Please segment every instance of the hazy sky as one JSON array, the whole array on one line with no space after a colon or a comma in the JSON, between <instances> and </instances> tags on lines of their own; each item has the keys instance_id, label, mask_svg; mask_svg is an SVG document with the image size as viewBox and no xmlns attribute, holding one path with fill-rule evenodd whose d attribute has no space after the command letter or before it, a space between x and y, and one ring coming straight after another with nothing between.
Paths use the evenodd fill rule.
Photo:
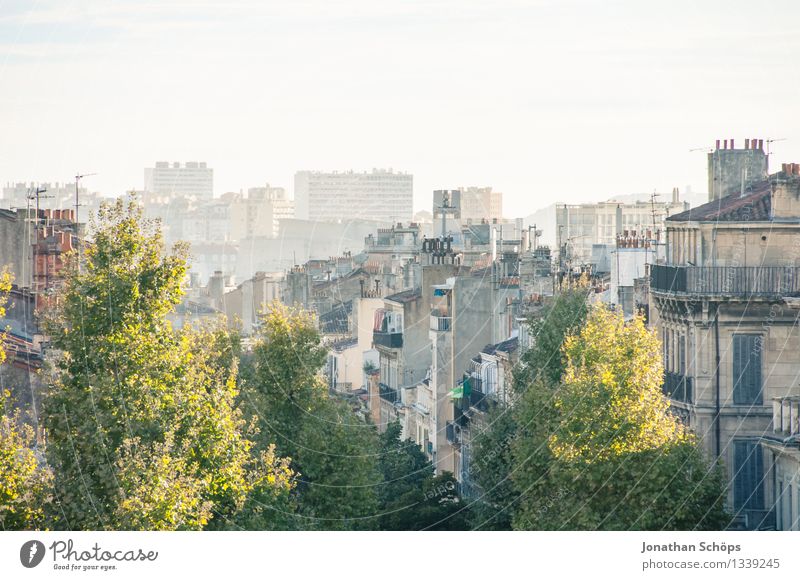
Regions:
<instances>
[{"instance_id":1,"label":"hazy sky","mask_svg":"<svg viewBox=\"0 0 800 580\"><path fill-rule=\"evenodd\" d=\"M67 181L76 171L100 173L86 185L109 195L143 186L143 168L158 160L206 160L215 170L215 194L268 182L291 189L295 170L391 167L415 174L415 207L429 209L431 189L490 184L505 193L506 215L522 215L555 201L581 201L690 184L695 191L706 191L705 155L689 149L713 145L714 138L789 138L773 145L773 164L800 160L800 4L796 1L640 1L296 0L258 2L0 1L0 181Z\"/></svg>"}]
</instances>

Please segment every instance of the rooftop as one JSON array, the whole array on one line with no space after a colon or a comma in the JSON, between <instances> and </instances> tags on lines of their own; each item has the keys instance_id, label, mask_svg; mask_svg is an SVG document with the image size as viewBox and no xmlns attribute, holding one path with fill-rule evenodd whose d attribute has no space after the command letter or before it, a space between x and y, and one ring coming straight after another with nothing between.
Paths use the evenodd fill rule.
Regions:
<instances>
[{"instance_id":1,"label":"rooftop","mask_svg":"<svg viewBox=\"0 0 800 580\"><path fill-rule=\"evenodd\" d=\"M746 221L771 221L771 186L769 181L765 180L750 187L750 192L743 196L731 195L709 202L667 218L667 222L700 221L725 221L729 222Z\"/></svg>"},{"instance_id":2,"label":"rooftop","mask_svg":"<svg viewBox=\"0 0 800 580\"><path fill-rule=\"evenodd\" d=\"M506 340L492 345L488 345L480 352L491 355L500 352L510 353L515 351L518 347L519 343L517 335Z\"/></svg>"},{"instance_id":3,"label":"rooftop","mask_svg":"<svg viewBox=\"0 0 800 580\"><path fill-rule=\"evenodd\" d=\"M421 297L421 291L418 289L409 289L385 297L385 300L389 300L395 302L403 304L415 301Z\"/></svg>"}]
</instances>

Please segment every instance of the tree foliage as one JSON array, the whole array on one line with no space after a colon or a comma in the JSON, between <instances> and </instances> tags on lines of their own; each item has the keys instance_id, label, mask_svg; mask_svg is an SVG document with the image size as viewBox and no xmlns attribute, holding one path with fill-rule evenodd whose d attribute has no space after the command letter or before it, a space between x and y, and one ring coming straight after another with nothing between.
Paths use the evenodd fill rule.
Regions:
<instances>
[{"instance_id":1,"label":"tree foliage","mask_svg":"<svg viewBox=\"0 0 800 580\"><path fill-rule=\"evenodd\" d=\"M487 428L476 437L472 463L472 476L479 489L479 495L473 503L471 514L473 526L479 529L510 530L520 495L512 480L512 471L526 471L529 480L539 487L546 488L548 482L542 477L548 461L546 441L551 431L552 397L554 386L560 383L566 363L562 350L563 341L572 331L583 324L587 312L585 283L571 286L564 286L536 317L528 320L529 331L533 341L532 347L524 353L513 374L514 393L518 401L515 411L500 406L492 410L487 418ZM515 440L526 460L515 464L512 451Z\"/></svg>"},{"instance_id":2,"label":"tree foliage","mask_svg":"<svg viewBox=\"0 0 800 580\"><path fill-rule=\"evenodd\" d=\"M253 493L287 502L291 484L286 465L268 451L256 460L245 432L245 421L234 405L238 394L236 365L232 356L225 356L235 343L222 327L173 331L166 317L181 298L186 269L186 247L177 246L165 254L159 223L144 220L135 200L103 205L91 244L86 247L80 269L75 263L67 274L58 314L48 325L53 345L62 353L57 376L44 403L43 416L48 433L47 456L55 469L61 527L76 529L197 529L230 525ZM264 486L274 492L263 495Z\"/></svg>"},{"instance_id":3,"label":"tree foliage","mask_svg":"<svg viewBox=\"0 0 800 580\"><path fill-rule=\"evenodd\" d=\"M472 527L479 530L509 530L518 497L511 478L511 471L513 467L512 444L518 433L517 423L511 409L506 407L494 406L487 415L486 428L473 439L473 460L471 466L471 477L478 487L478 496L473 503L470 514Z\"/></svg>"},{"instance_id":4,"label":"tree foliage","mask_svg":"<svg viewBox=\"0 0 800 580\"><path fill-rule=\"evenodd\" d=\"M370 529L376 526L377 494L380 476L377 466L378 443L375 429L360 418L342 401L331 398L319 371L328 356L310 314L274 302L264 315L260 338L253 350L252 373L245 396L259 424L261 432L260 446L274 445L280 454L291 458L292 469L298 473L298 484L296 492L297 512L294 527L306 529Z\"/></svg>"},{"instance_id":5,"label":"tree foliage","mask_svg":"<svg viewBox=\"0 0 800 580\"><path fill-rule=\"evenodd\" d=\"M37 452L36 434L33 428L24 422L21 411L12 404L11 393L3 389L0 393L0 457L0 530L23 530L42 529L46 527L44 506L49 502L52 482L52 475ZM5 307L12 280L6 269L0 272L0 318L5 317ZM4 335L0 332L0 364L5 363Z\"/></svg>"},{"instance_id":6,"label":"tree foliage","mask_svg":"<svg viewBox=\"0 0 800 580\"><path fill-rule=\"evenodd\" d=\"M514 518L515 527L525 529L720 529L727 522L723 507L722 475L716 467L706 464L693 438L669 411L669 404L660 390L663 377L659 341L640 315L626 323L620 314L598 305L592 309L583 328L566 339L563 348L566 367L562 381L548 398L546 389L532 388L518 407L518 421L535 426L532 431L514 442L515 484L521 494L520 507ZM537 416L546 418L537 425Z\"/></svg>"},{"instance_id":7,"label":"tree foliage","mask_svg":"<svg viewBox=\"0 0 800 580\"><path fill-rule=\"evenodd\" d=\"M457 483L450 472L434 477L434 467L417 444L408 439L402 441L399 421L388 425L386 431L380 435L381 450L379 464L383 480L379 493L380 515L379 529L384 530L467 530L467 509L458 492Z\"/></svg>"},{"instance_id":8,"label":"tree foliage","mask_svg":"<svg viewBox=\"0 0 800 580\"><path fill-rule=\"evenodd\" d=\"M36 449L36 439L34 429L23 421L19 409L13 410L8 390L0 394L0 404L2 411L0 418L0 530L32 530L45 529L47 525L44 509L50 499L52 483L52 474L44 465Z\"/></svg>"}]
</instances>

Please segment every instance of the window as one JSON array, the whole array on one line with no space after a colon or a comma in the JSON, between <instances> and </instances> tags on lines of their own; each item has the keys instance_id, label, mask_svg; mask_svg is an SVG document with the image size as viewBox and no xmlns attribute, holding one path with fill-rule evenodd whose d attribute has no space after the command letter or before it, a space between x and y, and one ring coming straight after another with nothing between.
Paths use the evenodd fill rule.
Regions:
<instances>
[{"instance_id":1,"label":"window","mask_svg":"<svg viewBox=\"0 0 800 580\"><path fill-rule=\"evenodd\" d=\"M734 488L734 509L739 510L764 510L763 467L763 457L760 445L750 441L734 441L734 465L735 471L733 480Z\"/></svg>"},{"instance_id":2,"label":"window","mask_svg":"<svg viewBox=\"0 0 800 580\"><path fill-rule=\"evenodd\" d=\"M762 336L754 334L733 334L733 400L736 405L762 405L762 365L761 356Z\"/></svg>"},{"instance_id":3,"label":"window","mask_svg":"<svg viewBox=\"0 0 800 580\"><path fill-rule=\"evenodd\" d=\"M680 334L679 337L679 372L682 376L686 374L686 337L684 334Z\"/></svg>"}]
</instances>

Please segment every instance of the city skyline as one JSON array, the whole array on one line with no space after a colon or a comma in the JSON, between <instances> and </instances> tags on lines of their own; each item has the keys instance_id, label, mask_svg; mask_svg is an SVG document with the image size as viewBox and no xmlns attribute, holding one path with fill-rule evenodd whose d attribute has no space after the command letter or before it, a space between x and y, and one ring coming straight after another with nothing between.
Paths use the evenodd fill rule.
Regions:
<instances>
[{"instance_id":1,"label":"city skyline","mask_svg":"<svg viewBox=\"0 0 800 580\"><path fill-rule=\"evenodd\" d=\"M400 5L352 0L332 7L316 1L259 4L180 3L143 7L133 3L36 4L4 2L0 22L0 122L11 136L0 147L0 181L67 181L78 171L99 173L85 183L90 190L113 196L142 186L141 170L160 159L206 161L215 171L215 195L267 182L290 189L295 171L389 168L414 174L414 211L428 208L431 191L465 185L491 186L505 194L506 215L525 215L554 202L598 201L615 195L690 187L697 192L705 191L706 149L717 139L789 138L774 145L770 168L800 159L797 122L792 108L800 87L790 72L799 41L792 30L794 4L774 2L769 10L745 3L673 4L659 11L633 2L507 2L500 8L476 2L404 3Z\"/></svg>"}]
</instances>

